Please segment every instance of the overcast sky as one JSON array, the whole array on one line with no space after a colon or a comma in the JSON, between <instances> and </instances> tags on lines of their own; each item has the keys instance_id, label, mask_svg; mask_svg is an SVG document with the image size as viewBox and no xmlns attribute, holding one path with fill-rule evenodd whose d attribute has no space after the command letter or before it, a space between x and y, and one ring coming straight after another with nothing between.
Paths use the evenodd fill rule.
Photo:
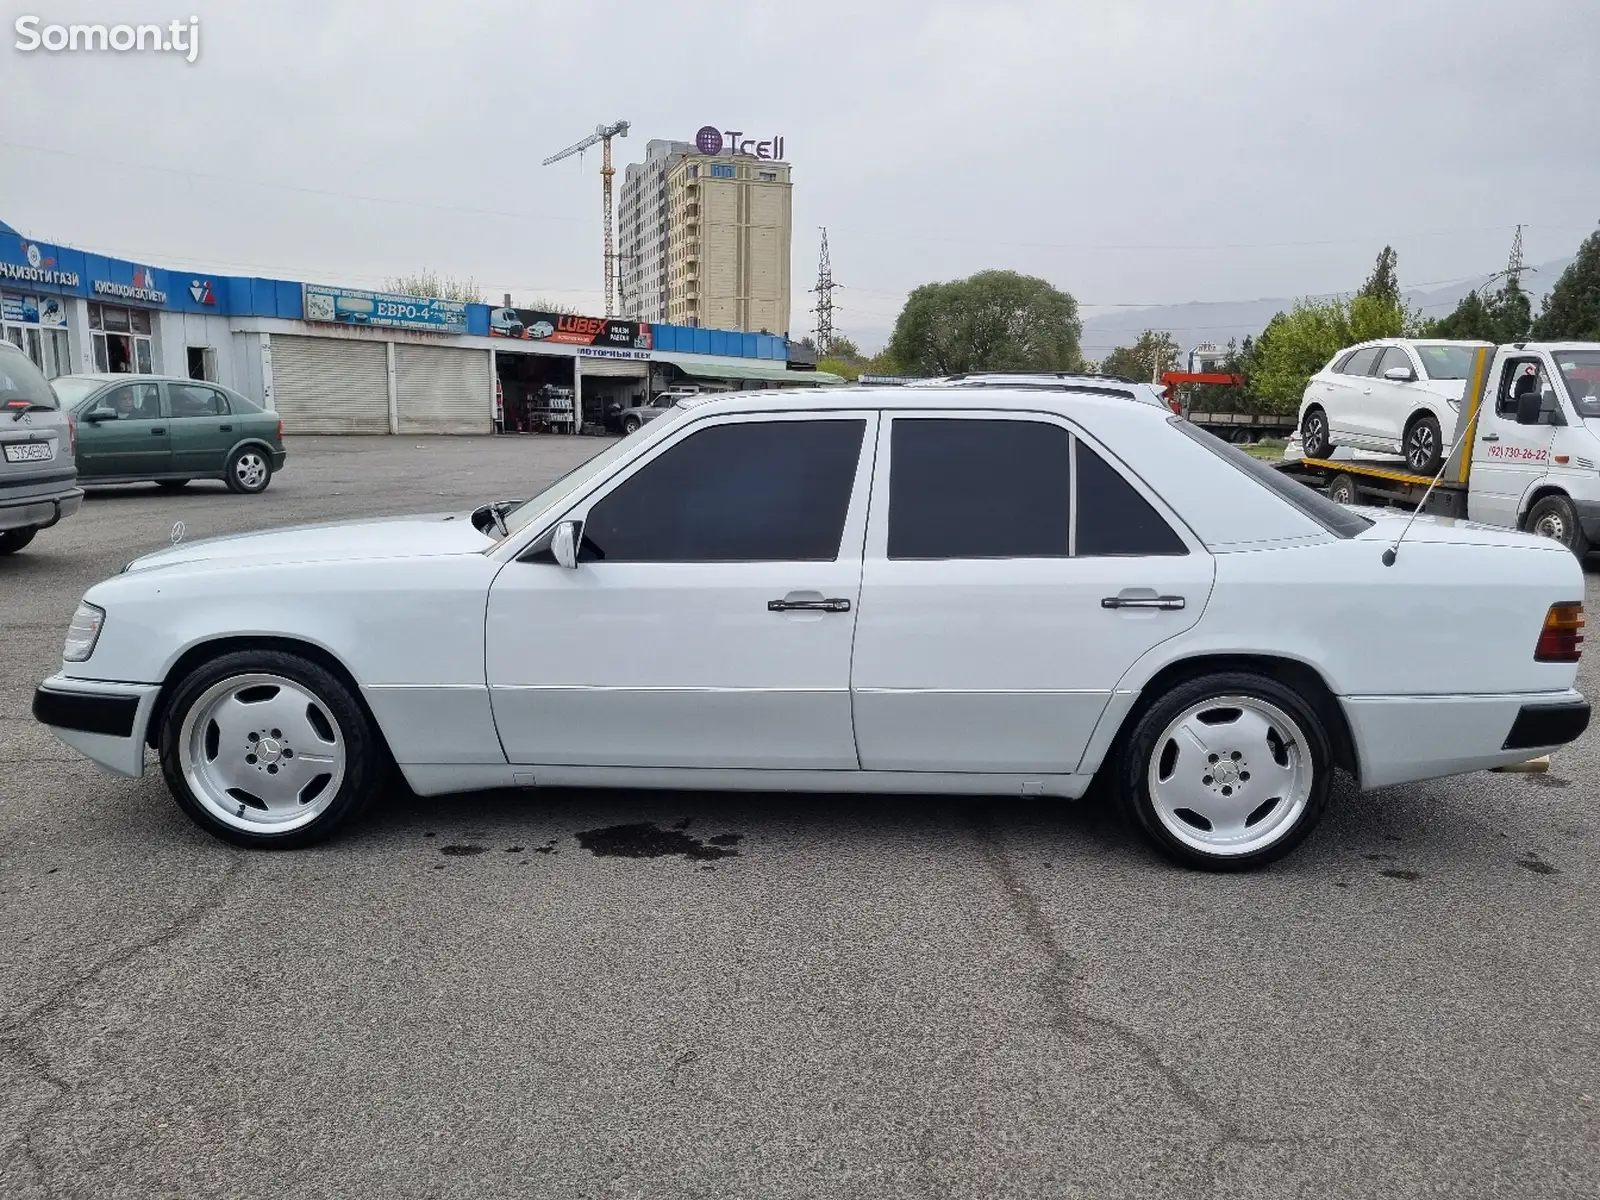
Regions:
<instances>
[{"instance_id":1,"label":"overcast sky","mask_svg":"<svg viewBox=\"0 0 1600 1200\"><path fill-rule=\"evenodd\" d=\"M593 3L294 0L5 3L0 68L0 218L31 236L167 266L372 286L421 266L476 279L491 297L543 295L601 312L599 153L542 168L539 161L607 121L633 122L617 164L641 158L649 137L690 139L702 124L784 136L794 181L794 335L808 331L819 225L828 227L843 331L876 348L911 286L998 266L1043 276L1090 306L1240 299L1353 289L1385 241L1399 249L1402 283L1417 287L1497 269L1521 221L1530 262L1565 256L1600 219L1600 25L1594 0L1403 4L1392 0L995 2ZM200 55L19 53L12 23L30 13L47 23L200 21Z\"/></svg>"}]
</instances>

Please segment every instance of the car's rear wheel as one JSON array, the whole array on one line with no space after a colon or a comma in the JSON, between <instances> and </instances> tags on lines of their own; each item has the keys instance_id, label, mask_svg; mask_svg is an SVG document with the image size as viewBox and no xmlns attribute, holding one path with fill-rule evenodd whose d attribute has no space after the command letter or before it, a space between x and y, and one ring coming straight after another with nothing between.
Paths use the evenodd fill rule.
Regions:
<instances>
[{"instance_id":1,"label":"car's rear wheel","mask_svg":"<svg viewBox=\"0 0 1600 1200\"><path fill-rule=\"evenodd\" d=\"M1314 407L1308 410L1302 422L1301 432L1303 453L1308 458L1325 458L1332 449L1328 421L1325 413L1320 407Z\"/></svg>"},{"instance_id":2,"label":"car's rear wheel","mask_svg":"<svg viewBox=\"0 0 1600 1200\"><path fill-rule=\"evenodd\" d=\"M1442 464L1442 441L1440 425L1437 419L1431 415L1418 416L1407 428L1404 443L1405 458L1410 469L1416 473L1430 476L1436 474Z\"/></svg>"},{"instance_id":3,"label":"car's rear wheel","mask_svg":"<svg viewBox=\"0 0 1600 1200\"><path fill-rule=\"evenodd\" d=\"M224 655L200 666L178 684L162 716L159 738L160 763L170 792L188 816L213 835L249 848L295 848L323 840L365 808L379 788L387 758L379 736L351 690L325 667L297 655L274 651L243 651Z\"/></svg>"},{"instance_id":4,"label":"car's rear wheel","mask_svg":"<svg viewBox=\"0 0 1600 1200\"><path fill-rule=\"evenodd\" d=\"M0 556L8 555L19 551L28 545L33 539L38 531L36 527L27 527L0 532Z\"/></svg>"},{"instance_id":5,"label":"car's rear wheel","mask_svg":"<svg viewBox=\"0 0 1600 1200\"><path fill-rule=\"evenodd\" d=\"M1587 554L1591 548L1572 502L1566 495L1555 494L1544 497L1533 506L1526 519L1525 530L1558 541L1580 558Z\"/></svg>"},{"instance_id":6,"label":"car's rear wheel","mask_svg":"<svg viewBox=\"0 0 1600 1200\"><path fill-rule=\"evenodd\" d=\"M169 491L176 491L184 489L192 481L188 479L169 479L156 481L159 488Z\"/></svg>"},{"instance_id":7,"label":"car's rear wheel","mask_svg":"<svg viewBox=\"0 0 1600 1200\"><path fill-rule=\"evenodd\" d=\"M1116 771L1120 800L1128 814L1161 853L1179 864L1209 870L1242 870L1262 865L1285 855L1307 837L1322 815L1331 788L1332 760L1327 734L1317 714L1293 691L1267 676L1228 671L1182 682L1157 700L1139 719L1125 745Z\"/></svg>"},{"instance_id":8,"label":"car's rear wheel","mask_svg":"<svg viewBox=\"0 0 1600 1200\"><path fill-rule=\"evenodd\" d=\"M225 480L229 488L237 493L256 494L266 490L272 474L271 465L266 455L259 447L247 446L235 450L229 459L225 471Z\"/></svg>"}]
</instances>

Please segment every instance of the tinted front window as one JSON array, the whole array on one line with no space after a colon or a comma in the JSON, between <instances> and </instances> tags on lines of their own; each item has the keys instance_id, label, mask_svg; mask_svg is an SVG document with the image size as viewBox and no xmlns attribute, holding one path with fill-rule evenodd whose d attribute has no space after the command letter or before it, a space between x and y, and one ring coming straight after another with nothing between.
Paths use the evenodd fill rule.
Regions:
<instances>
[{"instance_id":1,"label":"tinted front window","mask_svg":"<svg viewBox=\"0 0 1600 1200\"><path fill-rule=\"evenodd\" d=\"M1362 376L1370 375L1383 347L1369 347L1354 352L1341 362L1337 368L1339 374Z\"/></svg>"},{"instance_id":2,"label":"tinted front window","mask_svg":"<svg viewBox=\"0 0 1600 1200\"><path fill-rule=\"evenodd\" d=\"M1067 555L1070 496L1069 436L1064 428L1043 422L1006 420L901 419L894 421L891 444L888 556L892 559L1050 557Z\"/></svg>"},{"instance_id":3,"label":"tinted front window","mask_svg":"<svg viewBox=\"0 0 1600 1200\"><path fill-rule=\"evenodd\" d=\"M24 403L48 409L58 408L56 396L40 370L23 354L0 350L0 408L13 402Z\"/></svg>"},{"instance_id":4,"label":"tinted front window","mask_svg":"<svg viewBox=\"0 0 1600 1200\"><path fill-rule=\"evenodd\" d=\"M1414 347L1423 363L1427 378L1434 380L1463 380L1469 376L1477 349L1473 347L1423 344Z\"/></svg>"},{"instance_id":5,"label":"tinted front window","mask_svg":"<svg viewBox=\"0 0 1600 1200\"><path fill-rule=\"evenodd\" d=\"M1240 471L1252 477L1268 489L1329 531L1343 538L1353 537L1371 527L1373 522L1276 470L1182 418L1173 417L1172 422L1177 428Z\"/></svg>"},{"instance_id":6,"label":"tinted front window","mask_svg":"<svg viewBox=\"0 0 1600 1200\"><path fill-rule=\"evenodd\" d=\"M593 506L585 523L583 553L586 558L620 562L832 561L838 555L865 428L863 420L760 421L718 425L696 432L650 461Z\"/></svg>"},{"instance_id":7,"label":"tinted front window","mask_svg":"<svg viewBox=\"0 0 1600 1200\"><path fill-rule=\"evenodd\" d=\"M1076 449L1076 516L1075 553L1079 556L1125 556L1182 555L1188 553L1184 543L1146 499L1115 469L1080 440Z\"/></svg>"},{"instance_id":8,"label":"tinted front window","mask_svg":"<svg viewBox=\"0 0 1600 1200\"><path fill-rule=\"evenodd\" d=\"M114 389L98 400L95 408L109 408L117 420L156 420L160 418L159 387L154 382L128 385Z\"/></svg>"}]
</instances>

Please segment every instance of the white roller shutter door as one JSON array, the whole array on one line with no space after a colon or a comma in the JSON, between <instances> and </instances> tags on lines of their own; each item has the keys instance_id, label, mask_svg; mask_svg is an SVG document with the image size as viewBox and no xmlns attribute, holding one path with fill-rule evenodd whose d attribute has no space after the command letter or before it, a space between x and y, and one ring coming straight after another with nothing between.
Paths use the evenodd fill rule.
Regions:
<instances>
[{"instance_id":1,"label":"white roller shutter door","mask_svg":"<svg viewBox=\"0 0 1600 1200\"><path fill-rule=\"evenodd\" d=\"M402 434L486 434L492 432L493 390L489 375L489 351L396 343L395 349L398 428Z\"/></svg>"},{"instance_id":2,"label":"white roller shutter door","mask_svg":"<svg viewBox=\"0 0 1600 1200\"><path fill-rule=\"evenodd\" d=\"M580 373L585 376L647 377L650 363L645 360L635 360L579 357Z\"/></svg>"},{"instance_id":3,"label":"white roller shutter door","mask_svg":"<svg viewBox=\"0 0 1600 1200\"><path fill-rule=\"evenodd\" d=\"M273 334L270 343L274 402L287 434L388 434L388 383L386 344L348 339L319 338Z\"/></svg>"}]
</instances>

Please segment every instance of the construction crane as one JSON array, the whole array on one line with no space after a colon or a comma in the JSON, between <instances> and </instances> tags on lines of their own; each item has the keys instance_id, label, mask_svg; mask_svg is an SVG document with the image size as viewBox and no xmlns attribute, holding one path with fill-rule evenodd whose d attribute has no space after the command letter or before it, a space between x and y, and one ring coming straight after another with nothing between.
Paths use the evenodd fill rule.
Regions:
<instances>
[{"instance_id":1,"label":"construction crane","mask_svg":"<svg viewBox=\"0 0 1600 1200\"><path fill-rule=\"evenodd\" d=\"M626 137L630 126L629 122L619 121L610 125L600 124L592 135L544 160L542 164L547 166L576 154L580 154L597 143L603 145L603 161L602 168L605 313L608 318L614 315L614 278L612 177L615 173L612 165L611 141L614 136Z\"/></svg>"}]
</instances>

